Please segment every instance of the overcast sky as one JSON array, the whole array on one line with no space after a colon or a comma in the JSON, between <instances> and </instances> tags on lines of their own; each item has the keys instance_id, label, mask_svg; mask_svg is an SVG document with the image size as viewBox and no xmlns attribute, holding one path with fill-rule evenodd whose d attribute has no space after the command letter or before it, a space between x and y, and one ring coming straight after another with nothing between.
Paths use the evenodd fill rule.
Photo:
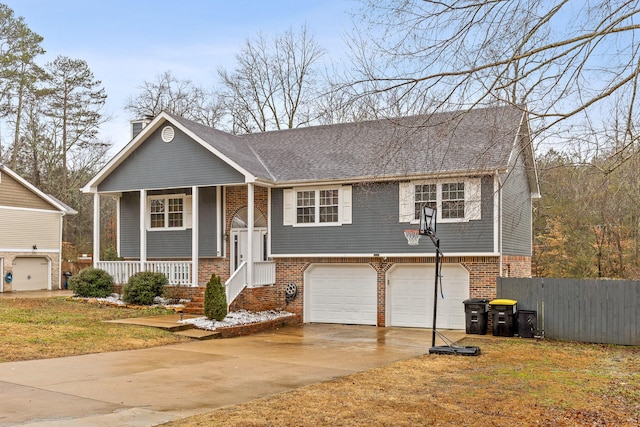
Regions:
<instances>
[{"instance_id":1,"label":"overcast sky","mask_svg":"<svg viewBox=\"0 0 640 427\"><path fill-rule=\"evenodd\" d=\"M344 34L352 28L349 12L358 5L352 0L327 0L317 1L295 0L185 0L181 1L157 0L0 0L14 11L16 16L22 16L31 30L44 37L43 46L48 53L38 61L43 64L59 55L85 60L97 79L102 81L108 95L106 111L112 118L102 129L101 137L112 142L117 150L127 143L130 136L129 117L123 108L128 97L134 95L143 81L153 81L155 76L168 70L178 79L188 79L207 88L216 84L216 70L220 67L231 69L234 63L233 57L247 38L252 38L260 31L269 37L293 27L296 31L306 24L318 43L328 52L328 59L337 59L344 54Z\"/></svg>"}]
</instances>

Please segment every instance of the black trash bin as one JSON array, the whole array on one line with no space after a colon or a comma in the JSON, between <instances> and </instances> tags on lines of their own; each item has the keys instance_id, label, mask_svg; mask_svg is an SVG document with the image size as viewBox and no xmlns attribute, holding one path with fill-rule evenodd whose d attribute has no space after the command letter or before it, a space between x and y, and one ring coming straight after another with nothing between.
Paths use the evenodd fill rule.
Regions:
<instances>
[{"instance_id":1,"label":"black trash bin","mask_svg":"<svg viewBox=\"0 0 640 427\"><path fill-rule=\"evenodd\" d=\"M493 335L496 336L513 337L515 334L517 322L516 318L517 306L517 301L508 299L498 299L490 301L492 315Z\"/></svg>"},{"instance_id":2,"label":"black trash bin","mask_svg":"<svg viewBox=\"0 0 640 427\"><path fill-rule=\"evenodd\" d=\"M489 309L488 300L476 298L473 298L462 301L465 307L466 331L467 334L477 334L484 335L487 333L488 325L488 313Z\"/></svg>"},{"instance_id":3,"label":"black trash bin","mask_svg":"<svg viewBox=\"0 0 640 427\"><path fill-rule=\"evenodd\" d=\"M518 331L518 335L523 338L534 338L536 334L537 326L537 312L530 310L519 310L517 315Z\"/></svg>"}]
</instances>

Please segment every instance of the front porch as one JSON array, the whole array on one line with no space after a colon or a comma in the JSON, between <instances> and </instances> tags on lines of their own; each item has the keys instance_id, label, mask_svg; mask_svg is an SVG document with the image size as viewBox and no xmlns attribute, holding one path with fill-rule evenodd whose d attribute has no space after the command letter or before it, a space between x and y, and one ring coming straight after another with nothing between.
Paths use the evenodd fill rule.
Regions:
<instances>
[{"instance_id":1,"label":"front porch","mask_svg":"<svg viewBox=\"0 0 640 427\"><path fill-rule=\"evenodd\" d=\"M186 261L96 261L95 267L107 271L113 278L115 284L121 286L126 285L130 277L141 271L147 271L161 273L167 277L170 286L197 288L194 284L192 262ZM276 263L272 261L261 261L253 263L253 268L249 269L246 261L225 281L226 299L229 306L245 288L254 288L276 284ZM249 279L251 273L253 280Z\"/></svg>"}]
</instances>

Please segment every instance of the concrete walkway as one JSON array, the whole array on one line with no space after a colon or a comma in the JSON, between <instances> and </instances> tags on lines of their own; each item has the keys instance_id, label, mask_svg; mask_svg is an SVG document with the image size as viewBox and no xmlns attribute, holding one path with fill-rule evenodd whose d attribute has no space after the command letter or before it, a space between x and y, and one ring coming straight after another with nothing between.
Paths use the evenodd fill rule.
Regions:
<instances>
[{"instance_id":1,"label":"concrete walkway","mask_svg":"<svg viewBox=\"0 0 640 427\"><path fill-rule=\"evenodd\" d=\"M267 333L222 340L199 341L155 348L22 362L0 363L0 426L151 426L277 393L426 354L431 343L431 331L422 329L309 324L290 326ZM457 341L465 335L459 331L444 331L447 338Z\"/></svg>"}]
</instances>

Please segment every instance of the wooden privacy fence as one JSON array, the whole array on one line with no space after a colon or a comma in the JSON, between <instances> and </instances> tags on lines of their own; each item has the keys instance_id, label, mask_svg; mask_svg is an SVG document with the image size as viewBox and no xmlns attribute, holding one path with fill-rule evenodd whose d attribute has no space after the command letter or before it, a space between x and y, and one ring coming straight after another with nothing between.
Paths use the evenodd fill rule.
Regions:
<instances>
[{"instance_id":1,"label":"wooden privacy fence","mask_svg":"<svg viewBox=\"0 0 640 427\"><path fill-rule=\"evenodd\" d=\"M537 312L537 325L540 332L546 338L562 340L627 345L640 345L640 281L538 278L497 278L497 297L517 300L517 310L533 310Z\"/></svg>"}]
</instances>

